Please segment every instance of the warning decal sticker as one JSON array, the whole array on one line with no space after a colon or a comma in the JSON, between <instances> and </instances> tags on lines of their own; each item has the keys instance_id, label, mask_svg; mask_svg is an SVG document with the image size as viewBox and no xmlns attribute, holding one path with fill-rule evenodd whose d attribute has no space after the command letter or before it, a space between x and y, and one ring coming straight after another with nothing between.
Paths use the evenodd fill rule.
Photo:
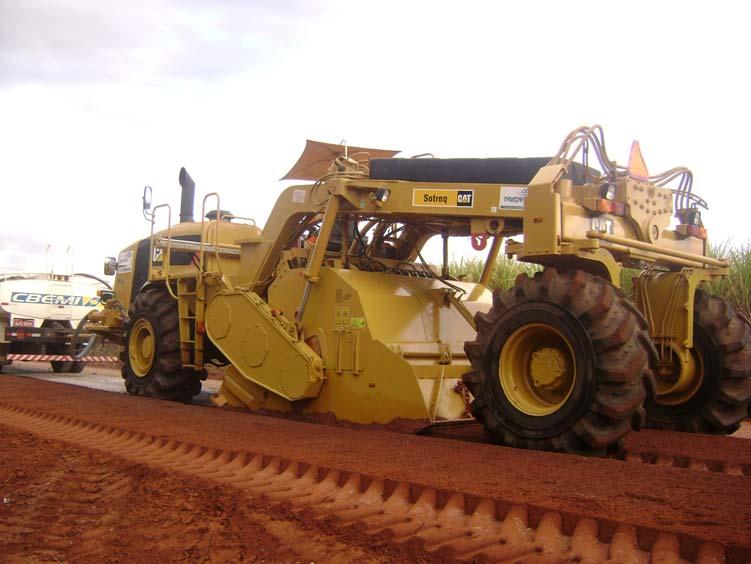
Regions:
<instances>
[{"instance_id":1,"label":"warning decal sticker","mask_svg":"<svg viewBox=\"0 0 751 564\"><path fill-rule=\"evenodd\" d=\"M132 271L133 255L133 250L127 250L120 253L118 257L117 268L117 273L127 273Z\"/></svg>"},{"instance_id":2,"label":"warning decal sticker","mask_svg":"<svg viewBox=\"0 0 751 564\"><path fill-rule=\"evenodd\" d=\"M500 190L500 200L499 207L502 209L523 210L525 206L525 202L527 195L529 189L525 186L502 186Z\"/></svg>"}]
</instances>

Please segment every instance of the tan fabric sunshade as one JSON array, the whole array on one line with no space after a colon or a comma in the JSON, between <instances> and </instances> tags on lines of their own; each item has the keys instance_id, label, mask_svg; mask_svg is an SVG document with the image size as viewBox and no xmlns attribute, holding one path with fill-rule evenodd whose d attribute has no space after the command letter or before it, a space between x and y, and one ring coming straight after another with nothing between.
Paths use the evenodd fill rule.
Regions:
<instances>
[{"instance_id":1,"label":"tan fabric sunshade","mask_svg":"<svg viewBox=\"0 0 751 564\"><path fill-rule=\"evenodd\" d=\"M307 140L305 148L295 165L279 180L317 180L327 173L332 162L337 158L345 155L345 148L348 156L355 156L355 160L359 162L366 160L365 155L356 156L356 153L364 153L370 158L390 158L401 151L395 150L385 150L333 144L310 140Z\"/></svg>"}]
</instances>

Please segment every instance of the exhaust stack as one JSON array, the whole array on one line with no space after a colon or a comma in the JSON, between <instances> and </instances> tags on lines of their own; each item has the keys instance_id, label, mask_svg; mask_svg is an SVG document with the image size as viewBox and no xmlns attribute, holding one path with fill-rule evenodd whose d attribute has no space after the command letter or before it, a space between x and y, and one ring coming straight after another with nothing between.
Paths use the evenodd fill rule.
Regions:
<instances>
[{"instance_id":1,"label":"exhaust stack","mask_svg":"<svg viewBox=\"0 0 751 564\"><path fill-rule=\"evenodd\" d=\"M180 216L180 223L189 222L194 222L194 217L193 213L194 209L195 183L184 167L181 167L179 175L179 183L182 189L181 197Z\"/></svg>"}]
</instances>

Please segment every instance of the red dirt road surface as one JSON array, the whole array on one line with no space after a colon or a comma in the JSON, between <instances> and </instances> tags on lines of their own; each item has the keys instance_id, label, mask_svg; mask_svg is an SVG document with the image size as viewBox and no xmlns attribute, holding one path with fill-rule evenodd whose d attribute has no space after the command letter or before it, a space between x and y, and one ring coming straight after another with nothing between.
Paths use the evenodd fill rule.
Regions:
<instances>
[{"instance_id":1,"label":"red dirt road surface","mask_svg":"<svg viewBox=\"0 0 751 564\"><path fill-rule=\"evenodd\" d=\"M409 435L374 429L360 430L298 422L248 413L164 402L3 375L0 386L0 561L301 561L425 561L478 560L518 562L681 562L747 562L751 556L751 441L729 437L689 436L675 433L643 432L629 437L622 458L605 460L511 449L482 443Z\"/></svg>"}]
</instances>

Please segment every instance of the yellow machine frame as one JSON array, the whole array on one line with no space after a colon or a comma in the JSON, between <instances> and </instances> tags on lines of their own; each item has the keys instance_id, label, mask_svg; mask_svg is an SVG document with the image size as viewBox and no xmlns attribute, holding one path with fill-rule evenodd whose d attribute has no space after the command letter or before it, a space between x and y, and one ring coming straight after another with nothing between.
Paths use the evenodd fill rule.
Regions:
<instances>
[{"instance_id":1,"label":"yellow machine frame","mask_svg":"<svg viewBox=\"0 0 751 564\"><path fill-rule=\"evenodd\" d=\"M505 254L530 263L579 269L603 277L618 287L623 266L644 271L635 281L637 305L646 316L651 336L662 348L662 358L677 356L681 369L672 386L658 388L658 394L674 392L689 385L695 369L691 362L694 293L699 283L728 274L727 263L708 256L706 238L685 228L670 229L674 192L635 175L623 175L613 184L614 199L603 198L597 181L574 188L566 173L569 161L559 159L540 169L527 187L525 206L517 209L502 206L504 189L524 190L525 186L373 180L352 167L311 185L291 186L282 192L263 231L253 225L229 223L222 218L218 193L204 197L200 224L171 224L171 208L164 204L168 217L167 231L151 232L149 256L164 255L162 266L149 261L148 284L164 284L178 304L182 366L202 371L206 360L204 333L230 363L217 403L283 410L332 412L341 418L365 422L405 418L435 421L466 417L466 397L458 384L469 363L460 345L474 332L474 314L489 309L491 300L487 285L504 238L523 236L523 241L507 240ZM447 223L447 236L474 236L491 240L480 283L443 282L436 272L429 278L392 279L385 273L379 281L364 273L349 252L348 225L373 218L397 223L436 217ZM378 295L379 282L394 293L405 292L424 305L408 315L424 316L434 308L441 323L464 329L439 328L427 337L389 338L399 332L388 328L390 319L399 324L399 312L380 310L366 294ZM120 291L91 329L112 334L124 333L123 313L133 288L125 277ZM289 244L302 222L321 221L312 249ZM336 223L344 224L340 253L327 251ZM174 252L195 253L194 264L170 266ZM216 218L208 222L204 217L209 198L216 198ZM425 234L407 260L413 262L430 234ZM456 206L459 192L470 193L468 206ZM335 383L348 393L326 392ZM198 241L184 241L185 234L199 235ZM411 370L413 378L391 377ZM372 405L375 389L379 390L378 406Z\"/></svg>"}]
</instances>

